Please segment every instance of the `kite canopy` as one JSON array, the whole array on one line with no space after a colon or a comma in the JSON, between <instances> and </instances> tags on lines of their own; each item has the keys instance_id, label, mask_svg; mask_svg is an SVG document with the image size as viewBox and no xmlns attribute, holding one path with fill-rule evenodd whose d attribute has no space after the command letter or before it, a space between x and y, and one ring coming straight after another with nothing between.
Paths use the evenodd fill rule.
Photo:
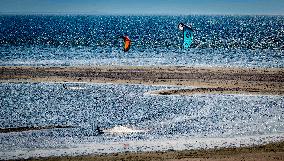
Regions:
<instances>
[{"instance_id":1,"label":"kite canopy","mask_svg":"<svg viewBox=\"0 0 284 161\"><path fill-rule=\"evenodd\" d=\"M193 40L193 29L191 27L187 26L182 23L181 22L178 26L179 30L183 31L183 46L185 49L190 47L191 44Z\"/></svg>"},{"instance_id":2,"label":"kite canopy","mask_svg":"<svg viewBox=\"0 0 284 161\"><path fill-rule=\"evenodd\" d=\"M126 52L130 49L131 41L128 36L122 36L122 37L124 41L123 49L125 53Z\"/></svg>"}]
</instances>

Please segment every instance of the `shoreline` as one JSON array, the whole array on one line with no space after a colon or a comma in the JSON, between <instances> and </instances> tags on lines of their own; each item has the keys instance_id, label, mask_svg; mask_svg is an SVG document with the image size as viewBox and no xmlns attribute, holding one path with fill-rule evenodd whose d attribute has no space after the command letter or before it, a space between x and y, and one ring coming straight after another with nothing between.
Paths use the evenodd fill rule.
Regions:
<instances>
[{"instance_id":1,"label":"shoreline","mask_svg":"<svg viewBox=\"0 0 284 161\"><path fill-rule=\"evenodd\" d=\"M241 94L239 93L253 94L284 95L284 69L280 68L244 68L196 67L165 66L155 67L148 66L144 67L140 66L106 66L86 67L82 66L78 67L44 67L22 66L0 66L0 82L78 82L103 83L126 84L164 85L188 86L193 87L198 87L191 90L186 89L161 91L154 91L153 94L169 95L174 94L186 95L197 94L203 94L207 93L212 94Z\"/></svg>"},{"instance_id":2,"label":"shoreline","mask_svg":"<svg viewBox=\"0 0 284 161\"><path fill-rule=\"evenodd\" d=\"M153 160L157 159L162 160L181 161L178 159L186 158L189 160L198 158L199 160L214 159L218 158L222 159L226 158L230 161L237 160L233 158L239 155L251 155L252 159L259 156L260 152L268 155L274 158L282 157L284 160L284 138L283 133L274 133L276 134L255 135L219 138L217 137L188 137L184 136L171 138L154 139L146 140L125 140L114 142L107 142L101 143L95 142L81 143L79 142L72 146L49 148L41 148L23 149L4 151L0 152L0 158L4 160L79 160L123 160L128 161L133 160L133 161L137 160L137 157L141 157L141 160ZM262 154L260 158L264 158ZM271 161L271 159L265 159Z\"/></svg>"},{"instance_id":3,"label":"shoreline","mask_svg":"<svg viewBox=\"0 0 284 161\"><path fill-rule=\"evenodd\" d=\"M93 154L74 156L60 156L38 157L34 157L23 160L28 160L33 161L37 160L54 161L72 161L81 160L92 161L96 160L111 161L117 160L132 161L140 160L147 161L157 160L174 161L220 161L233 161L237 160L250 161L254 160L267 161L276 161L284 159L284 141L278 141L276 142L270 142L260 145L245 146L235 147L225 147L217 148L219 147L211 148L192 149L184 150L176 150L170 149L163 151L137 151L135 152L126 150L122 152L108 153L97 154Z\"/></svg>"}]
</instances>

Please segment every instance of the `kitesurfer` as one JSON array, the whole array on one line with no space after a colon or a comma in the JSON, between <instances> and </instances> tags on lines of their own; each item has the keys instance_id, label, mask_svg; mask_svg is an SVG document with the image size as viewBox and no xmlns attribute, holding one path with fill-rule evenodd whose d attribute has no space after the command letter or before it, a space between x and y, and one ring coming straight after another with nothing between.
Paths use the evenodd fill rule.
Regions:
<instances>
[{"instance_id":1,"label":"kitesurfer","mask_svg":"<svg viewBox=\"0 0 284 161\"><path fill-rule=\"evenodd\" d=\"M125 36L121 36L121 37L124 41L124 45L123 48L124 52L127 52L130 48L131 42L130 38L126 35Z\"/></svg>"},{"instance_id":2,"label":"kitesurfer","mask_svg":"<svg viewBox=\"0 0 284 161\"><path fill-rule=\"evenodd\" d=\"M185 49L190 47L191 44L193 40L193 28L192 30L191 26L188 26L182 23L181 22L178 26L179 30L183 31L183 46Z\"/></svg>"}]
</instances>

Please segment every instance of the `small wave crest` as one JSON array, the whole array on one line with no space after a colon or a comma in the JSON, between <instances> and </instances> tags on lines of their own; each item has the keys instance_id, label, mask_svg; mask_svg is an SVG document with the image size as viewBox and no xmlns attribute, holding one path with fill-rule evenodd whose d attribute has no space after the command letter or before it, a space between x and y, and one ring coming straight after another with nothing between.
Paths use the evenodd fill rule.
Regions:
<instances>
[{"instance_id":1,"label":"small wave crest","mask_svg":"<svg viewBox=\"0 0 284 161\"><path fill-rule=\"evenodd\" d=\"M136 133L140 133L147 132L147 130L143 130L139 129L131 128L124 126L115 126L115 127L108 129L103 130L104 133L115 134L123 134Z\"/></svg>"}]
</instances>

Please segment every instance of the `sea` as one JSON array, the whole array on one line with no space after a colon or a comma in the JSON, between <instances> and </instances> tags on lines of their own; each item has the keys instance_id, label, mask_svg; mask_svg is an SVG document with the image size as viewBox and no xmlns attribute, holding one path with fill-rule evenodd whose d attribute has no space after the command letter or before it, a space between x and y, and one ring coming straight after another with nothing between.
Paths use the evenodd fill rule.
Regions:
<instances>
[{"instance_id":1,"label":"sea","mask_svg":"<svg viewBox=\"0 0 284 161\"><path fill-rule=\"evenodd\" d=\"M80 82L56 82L22 83L0 82L0 89L0 159L25 159L33 157L70 156L136 151L160 151L190 149L199 149L249 146L284 140L284 96L278 95L226 94L198 94L186 96L176 95L158 95L150 94L151 91L168 89L197 88L169 85L107 84ZM233 16L223 15L209 16L201 15L179 16L123 16L101 15L0 15L0 66L132 66L166 66L211 67L273 68L284 68L284 16ZM182 33L177 29L180 22L192 26L194 33L194 38L190 48L185 50L182 46L183 42ZM127 34L132 42L129 52L123 52L123 41L120 37ZM3 132L3 129L25 128L30 130ZM40 128L31 130L34 126Z\"/></svg>"},{"instance_id":2,"label":"sea","mask_svg":"<svg viewBox=\"0 0 284 161\"><path fill-rule=\"evenodd\" d=\"M15 65L28 66L75 66L114 65L151 66L167 65L200 66L243 67L271 67L275 68L284 67L284 16L105 16L45 15L0 15L0 50L1 54L0 61L0 66L11 66ZM182 34L178 29L179 22L192 26L194 33L194 38L190 48L186 50L182 48L183 41ZM132 42L129 52L124 53L122 47L123 41L119 36L128 35Z\"/></svg>"}]
</instances>

